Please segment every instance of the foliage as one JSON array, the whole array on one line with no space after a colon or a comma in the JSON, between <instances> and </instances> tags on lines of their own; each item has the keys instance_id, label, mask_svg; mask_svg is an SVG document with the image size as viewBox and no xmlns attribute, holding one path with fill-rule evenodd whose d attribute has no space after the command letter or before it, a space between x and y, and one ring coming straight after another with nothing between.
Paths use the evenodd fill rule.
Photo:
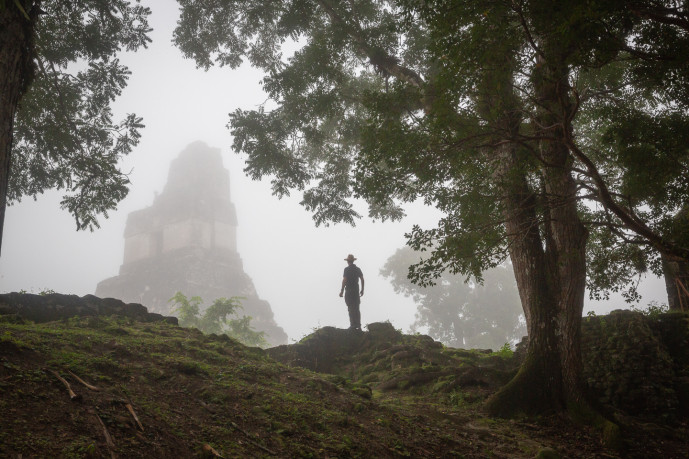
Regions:
<instances>
[{"instance_id":1,"label":"foliage","mask_svg":"<svg viewBox=\"0 0 689 459\"><path fill-rule=\"evenodd\" d=\"M113 120L111 104L125 89L130 72L117 58L121 50L132 51L148 46L150 29L147 20L150 9L130 0L99 1L87 0L77 2L52 0L40 2L41 12L35 26L34 77L16 112L8 199L8 203L19 201L24 196L35 197L50 188L66 190L60 205L73 215L78 230L98 227L97 215L106 215L128 192L129 179L118 163L122 157L130 153L139 142L142 119L131 112L121 120Z\"/></svg>"},{"instance_id":2,"label":"foliage","mask_svg":"<svg viewBox=\"0 0 689 459\"><path fill-rule=\"evenodd\" d=\"M245 60L264 71L263 85L271 102L250 111L236 110L229 119L236 151L248 155L246 173L254 179L269 177L276 195L303 190L303 205L314 214L315 223L352 222L359 217L351 204L360 197L367 202L371 218L400 218L403 204L420 199L444 213L436 228L412 227L407 245L430 253L411 268L410 278L422 287L441 281L445 271L481 279L481 273L512 257L530 337L525 365L508 386L489 401L491 412L500 415L566 409L565 403L553 407L553 400L585 402L578 370L579 331L587 278L587 247L597 249L603 260L594 272L603 273L608 254L602 235L587 239L592 228L604 228L623 241L689 260L689 247L663 233L665 217L681 208L687 198L686 174L678 172L661 181L670 191L663 206L649 208L627 195L622 172L639 158L647 158L651 166L639 171L670 171L668 165L652 168L673 154L687 155L680 142L673 146L671 133L686 127L683 114L687 80L685 14L670 1L651 4L613 0L608 2L471 0L467 1L365 0L287 0L271 3L243 0L218 5L199 0L180 0L182 14L174 39L184 54L206 68L214 64L237 67ZM653 114L664 139L653 148L635 149L634 132L654 133ZM623 266L631 258L642 268L644 255L633 249L619 259L617 279L602 289L614 288L631 275ZM649 63L669 53L672 63L662 67L660 79L648 72ZM620 129L606 130L605 121L619 113ZM653 187L648 173L644 179L629 185ZM536 381L545 382L541 391L530 391ZM645 129L636 132L634 121L640 118ZM609 107L611 116L599 118L597 114ZM616 142L621 131L627 132L625 142Z\"/></svg>"},{"instance_id":3,"label":"foliage","mask_svg":"<svg viewBox=\"0 0 689 459\"><path fill-rule=\"evenodd\" d=\"M175 41L186 56L194 58L199 66L207 68L215 63L238 67L244 58L267 73L262 83L270 97L279 102L280 107L269 111L264 107L251 111L237 110L231 116L235 150L249 153L245 172L254 179L271 175L273 192L279 196L287 195L293 188L304 190L302 205L314 212L315 223L342 222L353 223L359 216L348 198L362 191L354 186L355 153L359 150L358 140L365 114L362 102L367 94L382 89L381 81L370 66L360 67L366 55L351 46L352 28L342 20L349 14L341 6L329 3L324 9L303 1L277 3L267 8L265 2L247 1L229 3L218 9L210 9L202 2L182 0L182 17L175 32ZM384 14L374 2L359 2L360 14L372 20L370 30L357 30L373 41L382 54L397 42L394 10ZM402 214L389 198L381 198L371 203L369 214L376 218L399 218ZM297 40L306 44L285 61L282 48ZM327 11L332 11L338 19L327 20Z\"/></svg>"},{"instance_id":4,"label":"foliage","mask_svg":"<svg viewBox=\"0 0 689 459\"><path fill-rule=\"evenodd\" d=\"M609 315L592 318L583 324L582 333L585 338L582 344L587 357L584 361L584 370L588 374L587 383L599 397L599 401L631 415L644 411L646 416L667 420L675 416L679 407L678 398L684 389L675 385L675 381L685 376L687 366L682 363L688 358L685 344L688 337L687 318L686 314L664 314L652 304L650 310L633 312L624 310L613 311Z\"/></svg>"},{"instance_id":5,"label":"foliage","mask_svg":"<svg viewBox=\"0 0 689 459\"><path fill-rule=\"evenodd\" d=\"M459 389L452 391L448 396L448 400L451 405L454 406L460 407L464 406L467 402L466 401L466 395Z\"/></svg>"},{"instance_id":6,"label":"foliage","mask_svg":"<svg viewBox=\"0 0 689 459\"><path fill-rule=\"evenodd\" d=\"M188 298L181 292L177 292L169 301L173 306L173 311L177 313L180 326L196 328L207 334L224 334L239 341L248 346L258 346L263 347L267 346L264 332L258 332L253 329L250 316L238 317L238 310L242 309L240 297L222 298L217 299L201 313L203 301L198 295Z\"/></svg>"},{"instance_id":7,"label":"foliage","mask_svg":"<svg viewBox=\"0 0 689 459\"><path fill-rule=\"evenodd\" d=\"M38 290L38 295L44 296L56 293L53 289L45 288ZM33 290L32 288L30 292L24 289L20 289L18 293L23 294L32 293L33 295Z\"/></svg>"},{"instance_id":8,"label":"foliage","mask_svg":"<svg viewBox=\"0 0 689 459\"><path fill-rule=\"evenodd\" d=\"M510 343L506 342L497 350L494 354L499 356L503 358L510 358L514 355L514 351L513 351L511 346Z\"/></svg>"},{"instance_id":9,"label":"foliage","mask_svg":"<svg viewBox=\"0 0 689 459\"><path fill-rule=\"evenodd\" d=\"M633 311L642 313L642 314L651 318L658 318L662 314L666 314L669 310L668 304L660 303L656 301L651 301L646 308L642 309L633 307L629 309Z\"/></svg>"},{"instance_id":10,"label":"foliage","mask_svg":"<svg viewBox=\"0 0 689 459\"><path fill-rule=\"evenodd\" d=\"M203 301L199 296L194 296L189 300L185 295L178 291L168 302L173 303L173 311L178 314L179 325L183 327L193 327L198 328L199 322L200 306Z\"/></svg>"},{"instance_id":11,"label":"foliage","mask_svg":"<svg viewBox=\"0 0 689 459\"><path fill-rule=\"evenodd\" d=\"M683 71L684 41L676 34L664 35L668 26L637 19L654 17L652 8L629 11L624 1L586 6L568 2L554 10L549 2L463 2L450 8L446 1L283 1L266 8L263 1L245 0L213 8L197 0L181 0L182 14L174 39L184 54L205 69L215 64L237 68L245 59L265 72L264 87L273 105L249 111L237 110L230 117L235 149L248 155L246 173L254 179L270 176L274 194L284 196L292 189L304 190L302 205L313 212L316 223L353 222L361 216L353 209L353 198L365 198L371 218L400 218L403 203L419 199L447 213L435 229L413 228L408 239L413 248L433 251L412 273L417 282L430 285L444 269L476 275L506 259L507 245L494 159L486 152L502 141L514 143L520 165L508 174L524 174L540 206L556 198L544 195L538 142L545 136L565 133L538 133L537 85L543 79L533 59L563 59L562 65L569 66L570 100L560 100L572 110L573 134L557 140L570 144L577 161L594 161L574 167L581 200L597 203L603 211L594 215L590 229L622 227L627 235L647 229L657 237L665 221L640 210L648 200L627 201L627 189L654 190L663 206L662 215L672 214L687 194L682 132L689 132L682 111L672 98L681 91L682 79L673 78L673 71ZM645 259L660 243L640 234L641 247L624 247L620 256L607 249L602 234L590 239L592 267L589 288L597 295L629 283L635 274L627 268L647 266L623 261ZM683 45L662 70L675 89L662 94L663 86L647 70L649 61L639 58L642 48L649 46L657 56L672 43ZM533 42L534 36L556 38L547 52ZM643 186L657 176L653 171L662 170L665 187ZM649 156L637 140L652 143L657 131L662 134ZM638 166L621 181L620 171L631 170L641 156L653 167ZM621 214L633 215L631 227L609 208L621 207ZM613 263L619 268L610 281L602 273ZM621 49L620 43L637 33L633 47ZM624 145L618 142L622 131L627 133ZM664 110L649 110L664 102ZM599 197L611 193L611 202ZM665 37L657 43L652 36Z\"/></svg>"},{"instance_id":12,"label":"foliage","mask_svg":"<svg viewBox=\"0 0 689 459\"><path fill-rule=\"evenodd\" d=\"M689 192L689 183L686 179L689 168L689 152L685 149L689 127L687 84L675 76L689 72L685 57L689 51L689 40L676 35L677 28L663 26L651 19L638 24L633 45L619 56L636 57L615 62L602 69L587 72L580 75L578 85L587 87L591 94L582 104L584 109L577 119L578 127L586 136L582 143L605 177L610 191L638 221L643 221L665 239L683 247L689 247L689 232L686 220ZM589 256L590 274L587 285L593 298L607 297L609 291L621 291L628 302L640 300L636 289L640 275L649 271L658 276L664 276L660 255L665 251L622 225L607 206L591 206L586 219L592 222ZM646 55L640 59L639 54L641 47ZM662 14L673 14L669 8ZM653 65L653 76L648 70ZM592 200L600 200L594 194Z\"/></svg>"},{"instance_id":13,"label":"foliage","mask_svg":"<svg viewBox=\"0 0 689 459\"><path fill-rule=\"evenodd\" d=\"M510 263L484 271L482 283L469 282L462 276L443 273L433 286L423 287L413 284L407 276L410 266L419 260L420 255L407 247L397 250L387 261L379 274L389 279L396 292L412 297L417 304L417 315L412 328L427 327L429 335L449 346L459 348L483 348L498 349L506 342L515 342L526 334L525 324L521 312L521 306Z\"/></svg>"}]
</instances>

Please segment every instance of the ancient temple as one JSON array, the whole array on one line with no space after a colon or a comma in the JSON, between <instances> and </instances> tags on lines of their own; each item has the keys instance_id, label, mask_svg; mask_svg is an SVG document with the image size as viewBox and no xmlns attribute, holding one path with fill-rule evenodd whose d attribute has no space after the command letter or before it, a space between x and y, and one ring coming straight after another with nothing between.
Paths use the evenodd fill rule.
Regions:
<instances>
[{"instance_id":1,"label":"ancient temple","mask_svg":"<svg viewBox=\"0 0 689 459\"><path fill-rule=\"evenodd\" d=\"M230 199L229 171L224 168L220 151L201 142L195 142L185 148L171 164L167 183L162 193L156 197L151 206L129 214L124 235L125 239L124 258L118 276L106 279L98 284L95 294L100 297L113 297L124 301L143 304L152 312L173 315L168 300L179 290L188 297L200 296L207 307L215 298L244 297L241 314L251 316L254 328L265 333L270 345L286 344L288 335L275 323L270 304L259 298L250 277L244 272L241 258L237 252L236 239L237 218L234 205Z\"/></svg>"}]
</instances>

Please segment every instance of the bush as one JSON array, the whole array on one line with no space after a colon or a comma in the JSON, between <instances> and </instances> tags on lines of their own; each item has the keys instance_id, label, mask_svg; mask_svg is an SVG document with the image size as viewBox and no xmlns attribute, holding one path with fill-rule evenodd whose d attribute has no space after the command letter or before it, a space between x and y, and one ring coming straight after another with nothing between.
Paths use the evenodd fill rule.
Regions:
<instances>
[{"instance_id":1,"label":"bush","mask_svg":"<svg viewBox=\"0 0 689 459\"><path fill-rule=\"evenodd\" d=\"M180 326L185 327L194 327L206 334L224 334L248 346L258 346L263 347L267 346L264 332L257 332L251 325L251 316L238 317L238 310L242 309L240 297L222 298L217 299L201 314L203 300L197 296L188 299L185 295L178 291L169 301L172 305L173 312L177 313Z\"/></svg>"}]
</instances>

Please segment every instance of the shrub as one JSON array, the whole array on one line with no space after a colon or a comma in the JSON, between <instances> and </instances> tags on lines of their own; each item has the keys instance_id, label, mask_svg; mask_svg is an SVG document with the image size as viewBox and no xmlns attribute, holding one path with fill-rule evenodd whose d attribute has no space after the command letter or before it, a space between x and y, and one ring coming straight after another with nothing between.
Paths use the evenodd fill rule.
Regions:
<instances>
[{"instance_id":1,"label":"shrub","mask_svg":"<svg viewBox=\"0 0 689 459\"><path fill-rule=\"evenodd\" d=\"M203 300L197 296L188 299L184 294L178 291L169 301L173 306L172 311L178 314L179 324L183 327L194 327L206 334L224 334L248 346L258 346L263 347L267 345L264 332L257 332L250 323L252 318L248 316L238 317L238 311L242 308L241 303L242 297L218 298L201 314Z\"/></svg>"}]
</instances>

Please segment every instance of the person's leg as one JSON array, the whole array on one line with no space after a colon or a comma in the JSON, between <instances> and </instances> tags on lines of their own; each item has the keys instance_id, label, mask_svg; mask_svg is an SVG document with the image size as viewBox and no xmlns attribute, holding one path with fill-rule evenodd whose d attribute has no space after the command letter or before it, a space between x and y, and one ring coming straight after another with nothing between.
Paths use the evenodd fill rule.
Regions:
<instances>
[{"instance_id":1,"label":"person's leg","mask_svg":"<svg viewBox=\"0 0 689 459\"><path fill-rule=\"evenodd\" d=\"M360 320L360 311L359 307L360 303L360 298L357 292L349 293L351 292L345 292L345 300L346 304L347 304L350 322L350 329L361 329Z\"/></svg>"},{"instance_id":2,"label":"person's leg","mask_svg":"<svg viewBox=\"0 0 689 459\"><path fill-rule=\"evenodd\" d=\"M360 304L358 301L353 307L353 321L350 317L350 323L352 323L353 328L360 330L361 329L360 308Z\"/></svg>"},{"instance_id":3,"label":"person's leg","mask_svg":"<svg viewBox=\"0 0 689 459\"><path fill-rule=\"evenodd\" d=\"M348 309L350 324L350 329L354 329L357 328L357 315L359 311L358 309L358 305L354 304L350 304L349 306L348 304Z\"/></svg>"},{"instance_id":4,"label":"person's leg","mask_svg":"<svg viewBox=\"0 0 689 459\"><path fill-rule=\"evenodd\" d=\"M348 310L349 317L350 323L350 329L353 328L354 324L353 310L353 304L351 296L346 291L345 294L345 302L347 306Z\"/></svg>"}]
</instances>

